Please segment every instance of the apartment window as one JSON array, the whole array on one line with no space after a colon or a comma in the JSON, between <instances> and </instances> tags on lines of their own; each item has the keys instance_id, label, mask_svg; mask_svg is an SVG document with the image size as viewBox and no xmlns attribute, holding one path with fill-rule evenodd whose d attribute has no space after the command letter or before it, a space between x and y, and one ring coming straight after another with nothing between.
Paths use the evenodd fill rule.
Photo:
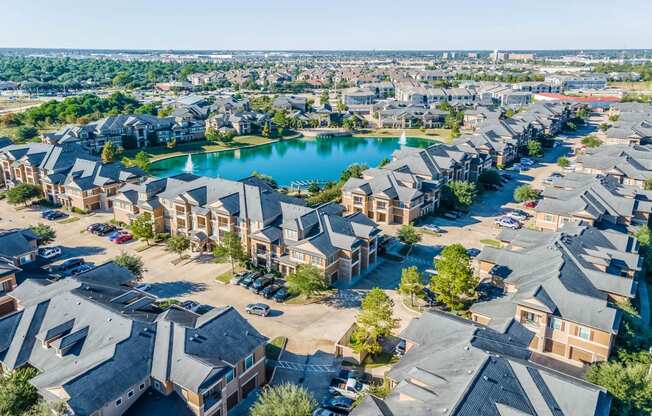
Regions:
<instances>
[{"instance_id":1,"label":"apartment window","mask_svg":"<svg viewBox=\"0 0 652 416\"><path fill-rule=\"evenodd\" d=\"M562 320L558 318L552 317L549 321L549 327L556 330L563 331L564 329L564 324Z\"/></svg>"},{"instance_id":2,"label":"apartment window","mask_svg":"<svg viewBox=\"0 0 652 416\"><path fill-rule=\"evenodd\" d=\"M118 407L122 405L122 399L120 398L116 400L115 403L115 407Z\"/></svg>"},{"instance_id":3,"label":"apartment window","mask_svg":"<svg viewBox=\"0 0 652 416\"><path fill-rule=\"evenodd\" d=\"M227 384L233 380L234 378L234 373L233 369L230 369L225 376L225 380Z\"/></svg>"},{"instance_id":4,"label":"apartment window","mask_svg":"<svg viewBox=\"0 0 652 416\"><path fill-rule=\"evenodd\" d=\"M128 398L129 398L133 397L134 393L133 389L132 391L131 389L128 393Z\"/></svg>"},{"instance_id":5,"label":"apartment window","mask_svg":"<svg viewBox=\"0 0 652 416\"><path fill-rule=\"evenodd\" d=\"M362 204L363 202L363 198L359 196L354 196L353 199L354 204Z\"/></svg>"},{"instance_id":6,"label":"apartment window","mask_svg":"<svg viewBox=\"0 0 652 416\"><path fill-rule=\"evenodd\" d=\"M376 208L379 209L386 209L386 205L387 206L385 202L378 201L376 204Z\"/></svg>"},{"instance_id":7,"label":"apartment window","mask_svg":"<svg viewBox=\"0 0 652 416\"><path fill-rule=\"evenodd\" d=\"M553 216L549 214L544 214L544 221L547 222L553 222Z\"/></svg>"},{"instance_id":8,"label":"apartment window","mask_svg":"<svg viewBox=\"0 0 652 416\"><path fill-rule=\"evenodd\" d=\"M303 261L304 259L304 254L299 252L293 251L291 253L291 258L298 261Z\"/></svg>"},{"instance_id":9,"label":"apartment window","mask_svg":"<svg viewBox=\"0 0 652 416\"><path fill-rule=\"evenodd\" d=\"M521 315L522 317L522 321L525 323L534 324L538 324L539 318L539 316L531 312L523 311Z\"/></svg>"},{"instance_id":10,"label":"apartment window","mask_svg":"<svg viewBox=\"0 0 652 416\"><path fill-rule=\"evenodd\" d=\"M590 340L591 338L591 331L589 328L578 326L577 329L577 335L578 337L586 340Z\"/></svg>"},{"instance_id":11,"label":"apartment window","mask_svg":"<svg viewBox=\"0 0 652 416\"><path fill-rule=\"evenodd\" d=\"M140 383L139 389L140 391L144 390L145 386L145 385L143 382L141 385Z\"/></svg>"},{"instance_id":12,"label":"apartment window","mask_svg":"<svg viewBox=\"0 0 652 416\"><path fill-rule=\"evenodd\" d=\"M285 238L289 240L295 241L298 239L298 235L297 231L293 230L286 230L288 229L284 230Z\"/></svg>"},{"instance_id":13,"label":"apartment window","mask_svg":"<svg viewBox=\"0 0 652 416\"><path fill-rule=\"evenodd\" d=\"M321 260L320 258L315 256L311 256L311 261L312 265L319 266L321 265Z\"/></svg>"},{"instance_id":14,"label":"apartment window","mask_svg":"<svg viewBox=\"0 0 652 416\"><path fill-rule=\"evenodd\" d=\"M255 355L251 354L245 358L244 365L245 370L249 369L250 368L254 365L254 356Z\"/></svg>"}]
</instances>

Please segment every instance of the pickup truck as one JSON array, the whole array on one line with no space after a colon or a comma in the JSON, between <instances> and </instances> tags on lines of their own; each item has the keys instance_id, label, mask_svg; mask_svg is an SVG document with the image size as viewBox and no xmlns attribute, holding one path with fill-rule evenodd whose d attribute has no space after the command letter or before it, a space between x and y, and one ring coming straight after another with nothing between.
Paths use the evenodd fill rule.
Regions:
<instances>
[{"instance_id":1,"label":"pickup truck","mask_svg":"<svg viewBox=\"0 0 652 416\"><path fill-rule=\"evenodd\" d=\"M340 395L348 398L355 399L359 394L368 389L368 385L362 383L354 378L348 378L346 381L335 377L332 381L329 387L329 393L332 395Z\"/></svg>"}]
</instances>

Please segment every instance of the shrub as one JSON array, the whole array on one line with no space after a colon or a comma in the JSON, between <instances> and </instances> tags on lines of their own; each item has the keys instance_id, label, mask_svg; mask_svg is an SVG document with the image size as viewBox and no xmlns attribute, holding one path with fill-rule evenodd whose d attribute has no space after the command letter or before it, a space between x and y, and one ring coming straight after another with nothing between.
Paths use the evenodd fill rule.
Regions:
<instances>
[{"instance_id":1,"label":"shrub","mask_svg":"<svg viewBox=\"0 0 652 416\"><path fill-rule=\"evenodd\" d=\"M155 243L160 243L166 241L170 238L170 234L168 233L156 233L153 239Z\"/></svg>"}]
</instances>

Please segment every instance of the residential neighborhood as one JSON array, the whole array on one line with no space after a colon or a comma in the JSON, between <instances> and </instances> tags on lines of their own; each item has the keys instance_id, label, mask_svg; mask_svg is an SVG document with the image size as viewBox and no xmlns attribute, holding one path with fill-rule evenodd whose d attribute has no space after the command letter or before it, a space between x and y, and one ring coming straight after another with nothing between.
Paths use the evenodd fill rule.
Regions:
<instances>
[{"instance_id":1,"label":"residential neighborhood","mask_svg":"<svg viewBox=\"0 0 652 416\"><path fill-rule=\"evenodd\" d=\"M647 40L646 4L594 5L580 18L576 5L472 5L477 17L458 5L414 4L411 9L389 4L273 5L254 2L247 5L209 3L137 5L118 2L110 5L11 6L0 44L0 416L436 416L638 416L652 414L652 49L636 49L631 36ZM566 25L565 49L558 49L557 35L540 33L543 24ZM33 32L16 39L15 21L34 18ZM70 23L46 36L42 33L62 11ZM632 26L620 33L598 27L626 21ZM489 20L502 24L479 32ZM347 13L334 20L333 9Z\"/></svg>"}]
</instances>

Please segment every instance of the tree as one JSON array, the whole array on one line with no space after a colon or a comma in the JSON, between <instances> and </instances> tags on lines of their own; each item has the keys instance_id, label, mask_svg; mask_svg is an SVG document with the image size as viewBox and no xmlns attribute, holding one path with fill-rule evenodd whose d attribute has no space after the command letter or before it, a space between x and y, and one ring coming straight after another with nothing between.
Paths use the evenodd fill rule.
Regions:
<instances>
[{"instance_id":1,"label":"tree","mask_svg":"<svg viewBox=\"0 0 652 416\"><path fill-rule=\"evenodd\" d=\"M261 134L263 137L268 138L272 137L271 129L270 128L269 123L265 123L262 129Z\"/></svg>"},{"instance_id":2,"label":"tree","mask_svg":"<svg viewBox=\"0 0 652 416\"><path fill-rule=\"evenodd\" d=\"M317 407L317 403L308 390L301 386L295 384L286 383L276 386L269 386L263 389L262 392L252 407L250 411L251 416L311 416L313 411Z\"/></svg>"},{"instance_id":3,"label":"tree","mask_svg":"<svg viewBox=\"0 0 652 416\"><path fill-rule=\"evenodd\" d=\"M188 237L182 234L178 234L171 237L167 240L167 246L169 250L173 252L178 254L181 260L183 252L190 248L190 241Z\"/></svg>"},{"instance_id":4,"label":"tree","mask_svg":"<svg viewBox=\"0 0 652 416\"><path fill-rule=\"evenodd\" d=\"M530 185L524 184L515 189L513 196L516 202L520 202L531 201L539 199L540 195L538 191L534 190Z\"/></svg>"},{"instance_id":5,"label":"tree","mask_svg":"<svg viewBox=\"0 0 652 416\"><path fill-rule=\"evenodd\" d=\"M612 405L611 413L620 416L649 414L652 410L652 379L649 374L649 364L636 362L627 362L611 361L598 364L590 367L586 375L587 380L595 384L605 387L615 399Z\"/></svg>"},{"instance_id":6,"label":"tree","mask_svg":"<svg viewBox=\"0 0 652 416\"><path fill-rule=\"evenodd\" d=\"M560 156L557 160L557 165L562 168L567 168L569 165L570 167L570 161L567 157L563 156Z\"/></svg>"},{"instance_id":7,"label":"tree","mask_svg":"<svg viewBox=\"0 0 652 416\"><path fill-rule=\"evenodd\" d=\"M473 296L478 283L478 279L474 277L470 262L470 258L465 249L461 244L452 244L443 249L439 259L435 261L435 268L438 273L432 277L431 284L431 289L437 294L438 298L452 310L461 310L464 306L464 298Z\"/></svg>"},{"instance_id":8,"label":"tree","mask_svg":"<svg viewBox=\"0 0 652 416\"><path fill-rule=\"evenodd\" d=\"M539 157L543 156L543 148L540 142L536 140L528 140L527 144L528 154L531 157Z\"/></svg>"},{"instance_id":9,"label":"tree","mask_svg":"<svg viewBox=\"0 0 652 416\"><path fill-rule=\"evenodd\" d=\"M16 134L16 138L20 141L25 141L30 140L34 138L38 135L38 131L35 127L31 126L22 126L17 128Z\"/></svg>"},{"instance_id":10,"label":"tree","mask_svg":"<svg viewBox=\"0 0 652 416\"><path fill-rule=\"evenodd\" d=\"M480 174L477 181L483 185L495 186L499 186L502 184L501 175L494 169L489 169L484 171Z\"/></svg>"},{"instance_id":11,"label":"tree","mask_svg":"<svg viewBox=\"0 0 652 416\"><path fill-rule=\"evenodd\" d=\"M323 272L311 265L299 265L295 271L287 276L286 280L289 291L293 294L298 295L303 295L309 298L320 292L322 292L328 289L330 285Z\"/></svg>"},{"instance_id":12,"label":"tree","mask_svg":"<svg viewBox=\"0 0 652 416\"><path fill-rule=\"evenodd\" d=\"M469 206L472 205L477 195L477 187L473 182L454 180L445 185L442 191L442 204L450 209L468 209Z\"/></svg>"},{"instance_id":13,"label":"tree","mask_svg":"<svg viewBox=\"0 0 652 416\"><path fill-rule=\"evenodd\" d=\"M39 396L36 388L29 383L29 380L35 377L38 373L36 369L28 367L26 368L19 368L14 371L10 371L4 374L0 379L0 415L5 416L16 416L24 414L28 412L38 404Z\"/></svg>"},{"instance_id":14,"label":"tree","mask_svg":"<svg viewBox=\"0 0 652 416\"><path fill-rule=\"evenodd\" d=\"M362 172L369 167L365 164L357 164L357 163L349 166L341 173L340 178L340 183L345 183L348 179L353 178L362 178Z\"/></svg>"},{"instance_id":15,"label":"tree","mask_svg":"<svg viewBox=\"0 0 652 416\"><path fill-rule=\"evenodd\" d=\"M404 296L410 296L411 302L411 306L414 306L414 298L422 289L421 275L417 267L413 266L412 267L404 268L402 271L400 284L398 290L398 292Z\"/></svg>"},{"instance_id":16,"label":"tree","mask_svg":"<svg viewBox=\"0 0 652 416\"><path fill-rule=\"evenodd\" d=\"M138 281L142 278L144 270L144 264L142 260L139 256L130 254L124 251L112 260L117 265L123 267L130 271L135 277Z\"/></svg>"},{"instance_id":17,"label":"tree","mask_svg":"<svg viewBox=\"0 0 652 416\"><path fill-rule=\"evenodd\" d=\"M314 194L320 192L321 189L319 185L316 181L312 181L308 186L307 191L312 194Z\"/></svg>"},{"instance_id":18,"label":"tree","mask_svg":"<svg viewBox=\"0 0 652 416\"><path fill-rule=\"evenodd\" d=\"M131 224L130 229L134 237L138 239L144 239L149 247L149 240L154 238L154 223L150 213L148 212L143 212L134 219Z\"/></svg>"},{"instance_id":19,"label":"tree","mask_svg":"<svg viewBox=\"0 0 652 416\"><path fill-rule=\"evenodd\" d=\"M5 194L8 202L13 205L21 204L26 203L38 197L42 197L42 188L37 185L25 183L20 183L7 191Z\"/></svg>"},{"instance_id":20,"label":"tree","mask_svg":"<svg viewBox=\"0 0 652 416\"><path fill-rule=\"evenodd\" d=\"M40 244L48 244L56 239L56 232L51 226L46 224L38 223L37 225L30 227L31 231L36 235L38 239Z\"/></svg>"},{"instance_id":21,"label":"tree","mask_svg":"<svg viewBox=\"0 0 652 416\"><path fill-rule=\"evenodd\" d=\"M327 104L329 101L329 94L328 90L323 90L320 95L320 104L323 105Z\"/></svg>"},{"instance_id":22,"label":"tree","mask_svg":"<svg viewBox=\"0 0 652 416\"><path fill-rule=\"evenodd\" d=\"M336 110L341 113L344 112L348 111L348 107L342 100L338 100L337 104L336 105Z\"/></svg>"},{"instance_id":23,"label":"tree","mask_svg":"<svg viewBox=\"0 0 652 416\"><path fill-rule=\"evenodd\" d=\"M237 233L231 232L225 232L218 245L214 248L213 253L217 261L221 262L227 260L231 263L232 274L235 268L235 262L240 263L245 261L247 257L245 250L243 249L242 242Z\"/></svg>"},{"instance_id":24,"label":"tree","mask_svg":"<svg viewBox=\"0 0 652 416\"><path fill-rule=\"evenodd\" d=\"M646 179L644 183L644 189L647 190L652 190L652 179Z\"/></svg>"},{"instance_id":25,"label":"tree","mask_svg":"<svg viewBox=\"0 0 652 416\"><path fill-rule=\"evenodd\" d=\"M220 135L219 130L212 128L208 128L205 133L205 135L206 139L213 142L221 140L220 139Z\"/></svg>"},{"instance_id":26,"label":"tree","mask_svg":"<svg viewBox=\"0 0 652 416\"><path fill-rule=\"evenodd\" d=\"M276 188L278 187L278 183L271 176L263 174L254 170L251 174L251 176L255 177L266 183L271 186L271 187Z\"/></svg>"},{"instance_id":27,"label":"tree","mask_svg":"<svg viewBox=\"0 0 652 416\"><path fill-rule=\"evenodd\" d=\"M608 130L610 126L608 126L610 125L606 123L602 123L599 125L599 129L604 132L604 131Z\"/></svg>"},{"instance_id":28,"label":"tree","mask_svg":"<svg viewBox=\"0 0 652 416\"><path fill-rule=\"evenodd\" d=\"M378 288L373 288L362 300L360 311L356 318L355 329L352 336L353 349L357 352L364 352L375 354L381 351L381 347L378 342L378 338L382 336L388 336L398 325L398 320L393 317L393 312L394 302L384 291Z\"/></svg>"},{"instance_id":29,"label":"tree","mask_svg":"<svg viewBox=\"0 0 652 416\"><path fill-rule=\"evenodd\" d=\"M101 155L101 159L103 163L109 163L114 162L117 158L118 154L118 150L114 144L113 141L109 140L105 144L102 149Z\"/></svg>"},{"instance_id":30,"label":"tree","mask_svg":"<svg viewBox=\"0 0 652 416\"><path fill-rule=\"evenodd\" d=\"M392 161L388 158L383 158L379 163L378 167L381 168L390 163Z\"/></svg>"},{"instance_id":31,"label":"tree","mask_svg":"<svg viewBox=\"0 0 652 416\"><path fill-rule=\"evenodd\" d=\"M415 244L421 241L421 234L418 233L415 227L411 224L405 224L400 227L397 237L402 242L410 245Z\"/></svg>"},{"instance_id":32,"label":"tree","mask_svg":"<svg viewBox=\"0 0 652 416\"><path fill-rule=\"evenodd\" d=\"M595 136L591 135L584 137L581 141L581 143L585 146L590 148L594 148L598 147L602 145L602 141Z\"/></svg>"}]
</instances>

